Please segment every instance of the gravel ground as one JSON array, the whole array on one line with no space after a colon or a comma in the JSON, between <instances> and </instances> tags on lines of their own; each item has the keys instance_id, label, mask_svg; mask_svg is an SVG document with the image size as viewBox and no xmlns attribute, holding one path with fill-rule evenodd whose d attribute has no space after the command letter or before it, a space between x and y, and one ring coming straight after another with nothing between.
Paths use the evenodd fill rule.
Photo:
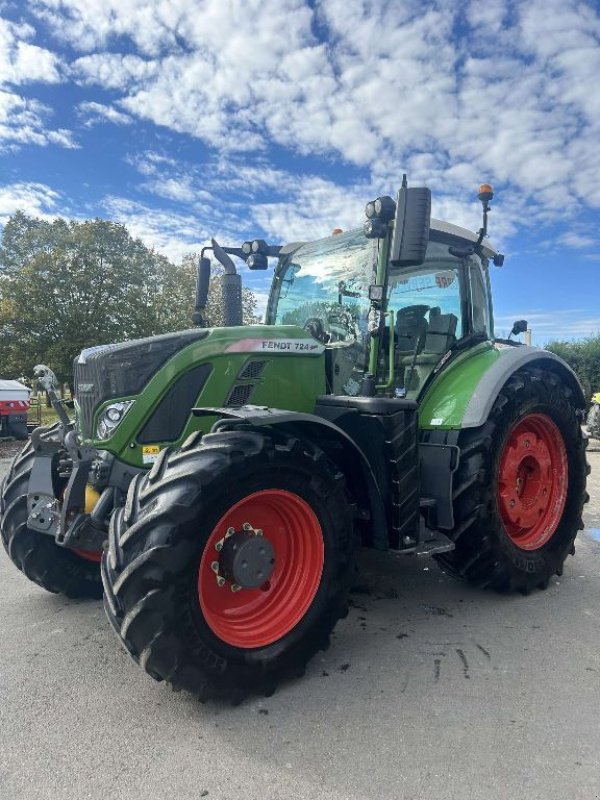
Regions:
<instances>
[{"instance_id":1,"label":"gravel ground","mask_svg":"<svg viewBox=\"0 0 600 800\"><path fill-rule=\"evenodd\" d=\"M363 593L354 594L351 615L337 627L331 649L311 662L306 677L281 688L272 698L249 700L237 709L200 703L186 694L176 694L149 679L123 652L104 617L100 602L73 602L48 594L28 582L0 551L0 800L43 800L192 798L262 800L384 798L498 799L589 800L600 797L600 613L600 445L596 442L591 453L590 502L586 510L587 529L579 538L575 557L568 559L564 575L552 581L548 591L510 598L473 590L442 575L433 562L363 554ZM0 473L9 462L0 456Z\"/></svg>"}]
</instances>

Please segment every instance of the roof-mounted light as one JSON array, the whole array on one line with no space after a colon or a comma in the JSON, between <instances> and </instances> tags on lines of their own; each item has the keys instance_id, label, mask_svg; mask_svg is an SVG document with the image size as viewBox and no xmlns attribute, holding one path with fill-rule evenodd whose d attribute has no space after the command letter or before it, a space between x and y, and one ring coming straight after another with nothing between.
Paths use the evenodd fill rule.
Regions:
<instances>
[{"instance_id":1,"label":"roof-mounted light","mask_svg":"<svg viewBox=\"0 0 600 800\"><path fill-rule=\"evenodd\" d=\"M380 196L374 202L375 215L384 223L386 223L394 219L396 211L396 203L390 196Z\"/></svg>"},{"instance_id":2,"label":"roof-mounted light","mask_svg":"<svg viewBox=\"0 0 600 800\"><path fill-rule=\"evenodd\" d=\"M363 227L364 234L368 239L379 238L384 238L387 231L387 225L376 217L371 219L366 220Z\"/></svg>"},{"instance_id":3,"label":"roof-mounted light","mask_svg":"<svg viewBox=\"0 0 600 800\"><path fill-rule=\"evenodd\" d=\"M246 260L246 264L250 270L266 270L268 267L268 260L267 256L261 253L251 253Z\"/></svg>"},{"instance_id":4,"label":"roof-mounted light","mask_svg":"<svg viewBox=\"0 0 600 800\"><path fill-rule=\"evenodd\" d=\"M481 202L486 203L490 202L493 198L494 194L492 186L489 184L485 183L479 186L478 198Z\"/></svg>"},{"instance_id":5,"label":"roof-mounted light","mask_svg":"<svg viewBox=\"0 0 600 800\"><path fill-rule=\"evenodd\" d=\"M267 243L264 240L256 239L251 242L251 252L255 254L258 253L262 254L266 256L268 253L269 248Z\"/></svg>"}]
</instances>

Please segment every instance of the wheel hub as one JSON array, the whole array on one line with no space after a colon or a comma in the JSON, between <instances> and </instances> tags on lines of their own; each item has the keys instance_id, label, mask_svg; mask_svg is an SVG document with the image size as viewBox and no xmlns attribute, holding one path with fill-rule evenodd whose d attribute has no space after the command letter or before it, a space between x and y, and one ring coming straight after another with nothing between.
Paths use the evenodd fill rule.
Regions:
<instances>
[{"instance_id":1,"label":"wheel hub","mask_svg":"<svg viewBox=\"0 0 600 800\"><path fill-rule=\"evenodd\" d=\"M557 529L565 506L568 481L568 466L565 446L560 431L551 418L543 414L530 414L517 423L509 434L500 462L498 481L498 496L499 508L507 534L514 544L525 550L535 550L547 543Z\"/></svg>"},{"instance_id":2,"label":"wheel hub","mask_svg":"<svg viewBox=\"0 0 600 800\"><path fill-rule=\"evenodd\" d=\"M275 559L274 550L269 540L250 527L244 530L228 535L225 539L219 555L219 572L224 578L240 588L251 589L264 585L272 575L275 565Z\"/></svg>"},{"instance_id":3,"label":"wheel hub","mask_svg":"<svg viewBox=\"0 0 600 800\"><path fill-rule=\"evenodd\" d=\"M322 529L318 518L308 502L296 493L280 489L262 489L244 497L224 513L208 536L199 566L198 577L198 595L202 614L214 634L229 645L244 648L263 647L281 639L303 618L318 591L322 577L325 553Z\"/></svg>"}]
</instances>

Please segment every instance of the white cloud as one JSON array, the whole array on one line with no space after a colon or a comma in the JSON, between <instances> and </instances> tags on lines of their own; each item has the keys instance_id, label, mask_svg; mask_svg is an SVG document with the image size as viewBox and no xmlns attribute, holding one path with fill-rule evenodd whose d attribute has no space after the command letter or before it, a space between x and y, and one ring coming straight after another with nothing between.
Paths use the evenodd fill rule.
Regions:
<instances>
[{"instance_id":1,"label":"white cloud","mask_svg":"<svg viewBox=\"0 0 600 800\"><path fill-rule=\"evenodd\" d=\"M70 74L77 81L86 85L98 84L107 89L125 90L130 86L135 86L143 82L156 77L160 64L156 61L149 61L134 55L103 52L84 56L76 59L70 65Z\"/></svg>"},{"instance_id":2,"label":"white cloud","mask_svg":"<svg viewBox=\"0 0 600 800\"><path fill-rule=\"evenodd\" d=\"M45 122L52 112L46 105L34 99L25 98L13 92L0 88L0 151L17 148L26 144L45 146L49 144L57 144L64 147L71 148L78 147L70 131L63 129L48 129Z\"/></svg>"},{"instance_id":3,"label":"white cloud","mask_svg":"<svg viewBox=\"0 0 600 800\"><path fill-rule=\"evenodd\" d=\"M62 196L45 184L38 183L14 182L0 187L0 224L4 225L12 214L19 210L31 216L47 219L51 219L58 215L59 202Z\"/></svg>"},{"instance_id":4,"label":"white cloud","mask_svg":"<svg viewBox=\"0 0 600 800\"><path fill-rule=\"evenodd\" d=\"M594 247L598 245L598 238L591 235L581 228L576 229L562 234L558 239L558 243L574 249L586 249Z\"/></svg>"},{"instance_id":5,"label":"white cloud","mask_svg":"<svg viewBox=\"0 0 600 800\"><path fill-rule=\"evenodd\" d=\"M0 18L0 82L18 84L35 82L56 83L60 81L59 68L59 61L56 55L48 50L32 44L26 41L34 36L34 30L28 25L13 23L5 19Z\"/></svg>"},{"instance_id":6,"label":"white cloud","mask_svg":"<svg viewBox=\"0 0 600 800\"><path fill-rule=\"evenodd\" d=\"M178 261L186 254L199 251L217 231L207 229L196 215L171 212L163 208L151 207L124 197L110 196L102 200L103 216L125 225L132 236L140 238L146 246L154 248L174 261Z\"/></svg>"},{"instance_id":7,"label":"white cloud","mask_svg":"<svg viewBox=\"0 0 600 800\"><path fill-rule=\"evenodd\" d=\"M600 72L600 17L592 4L575 0L534 0L461 4L405 0L402 4L353 0L319 0L312 9L304 0L213 0L191 5L185 0L34 0L32 8L55 34L83 54L71 63L71 75L83 85L97 85L116 93L120 111L202 140L218 153L259 152L274 144L305 155L325 155L366 168L377 191L394 191L404 170L413 183L424 180L436 190L439 205L467 216L466 199L483 179L498 183L515 201L493 220L502 236L524 223L539 224L566 217L582 205L600 207L599 157L600 105L597 77ZM270 229L290 220L291 209L283 210L277 202L257 212ZM181 182L163 187L163 196L176 200L193 199L188 186ZM327 45L318 39L314 30L327 31Z\"/></svg>"},{"instance_id":8,"label":"white cloud","mask_svg":"<svg viewBox=\"0 0 600 800\"><path fill-rule=\"evenodd\" d=\"M85 127L91 127L101 122L106 121L120 125L127 125L132 123L132 118L128 115L115 109L114 107L91 101L86 101L79 104L78 109L79 113L85 118Z\"/></svg>"},{"instance_id":9,"label":"white cloud","mask_svg":"<svg viewBox=\"0 0 600 800\"><path fill-rule=\"evenodd\" d=\"M54 53L30 42L36 31L29 25L16 23L0 18L0 153L17 149L26 144L46 146L52 144L68 148L77 147L71 132L63 128L53 129L47 127L47 120L52 110L44 103L16 92L14 87L40 83L55 84L61 80L59 59Z\"/></svg>"}]
</instances>

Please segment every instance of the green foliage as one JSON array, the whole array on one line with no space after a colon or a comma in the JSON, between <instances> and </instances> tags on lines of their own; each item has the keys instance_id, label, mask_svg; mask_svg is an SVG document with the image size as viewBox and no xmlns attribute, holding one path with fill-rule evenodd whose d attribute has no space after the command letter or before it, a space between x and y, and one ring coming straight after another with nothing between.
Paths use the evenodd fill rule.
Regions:
<instances>
[{"instance_id":1,"label":"green foliage","mask_svg":"<svg viewBox=\"0 0 600 800\"><path fill-rule=\"evenodd\" d=\"M138 239L133 239L123 225L99 219L81 222L58 219L48 222L17 212L6 224L0 249L0 347L3 377L31 375L34 364L48 363L61 381L72 381L72 359L85 347L143 337L190 327L195 287L195 259L190 256L179 266L149 249ZM213 325L223 324L216 277L211 284L209 323ZM246 321L254 321L254 296L246 290L244 300Z\"/></svg>"},{"instance_id":2,"label":"green foliage","mask_svg":"<svg viewBox=\"0 0 600 800\"><path fill-rule=\"evenodd\" d=\"M588 397L600 390L600 334L578 341L557 341L549 343L546 348L562 358L568 363L577 375Z\"/></svg>"}]
</instances>

